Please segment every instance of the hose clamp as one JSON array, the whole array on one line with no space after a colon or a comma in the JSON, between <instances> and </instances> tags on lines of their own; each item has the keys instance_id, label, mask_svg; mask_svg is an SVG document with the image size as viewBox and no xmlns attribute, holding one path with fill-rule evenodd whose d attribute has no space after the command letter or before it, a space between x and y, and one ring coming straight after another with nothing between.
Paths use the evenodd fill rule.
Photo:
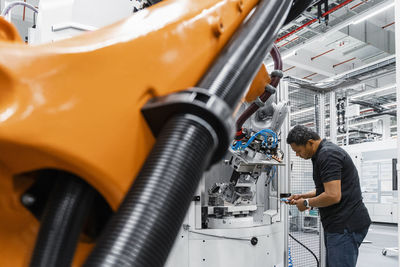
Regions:
<instances>
[{"instance_id":1,"label":"hose clamp","mask_svg":"<svg viewBox=\"0 0 400 267\"><path fill-rule=\"evenodd\" d=\"M255 101L254 102L258 107L262 108L265 104L265 102L264 102L259 98L261 97L257 97Z\"/></svg>"},{"instance_id":2,"label":"hose clamp","mask_svg":"<svg viewBox=\"0 0 400 267\"><path fill-rule=\"evenodd\" d=\"M189 88L191 89L181 91L168 95L151 99L143 106L141 110L154 136L157 136L161 131L165 123L173 116L179 114L188 114L190 119L195 120L206 128L210 133L213 138L216 149L212 158L211 164L218 162L222 158L234 137L234 121L232 117L232 110L224 100L215 95L210 94L208 90L201 88Z\"/></svg>"},{"instance_id":3,"label":"hose clamp","mask_svg":"<svg viewBox=\"0 0 400 267\"><path fill-rule=\"evenodd\" d=\"M275 77L282 78L284 76L283 71L279 70L275 70L271 72L271 77Z\"/></svg>"},{"instance_id":4,"label":"hose clamp","mask_svg":"<svg viewBox=\"0 0 400 267\"><path fill-rule=\"evenodd\" d=\"M273 86L269 84L265 87L265 91L271 94L271 95L276 93L276 88Z\"/></svg>"}]
</instances>

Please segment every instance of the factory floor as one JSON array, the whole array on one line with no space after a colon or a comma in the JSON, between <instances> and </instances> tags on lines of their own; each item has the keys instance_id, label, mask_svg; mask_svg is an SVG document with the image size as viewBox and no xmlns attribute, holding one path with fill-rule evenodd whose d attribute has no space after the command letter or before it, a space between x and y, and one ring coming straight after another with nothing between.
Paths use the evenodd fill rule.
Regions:
<instances>
[{"instance_id":1,"label":"factory floor","mask_svg":"<svg viewBox=\"0 0 400 267\"><path fill-rule=\"evenodd\" d=\"M389 224L372 224L366 237L364 241L359 250L359 256L358 258L357 267L373 267L377 266L384 267L399 267L399 259L398 254L396 255L389 250L386 256L382 255L382 250L385 248L392 248L398 246L398 229L397 225Z\"/></svg>"},{"instance_id":2,"label":"factory floor","mask_svg":"<svg viewBox=\"0 0 400 267\"><path fill-rule=\"evenodd\" d=\"M399 267L399 258L397 254L389 250L386 256L382 255L382 250L386 248L393 248L398 246L397 239L398 233L398 229L397 225L391 224L379 224L375 223L370 226L369 232L359 250L359 255L356 267ZM291 238L289 238L290 257L289 257L293 267L316 267L317 265L315 260L309 252ZM319 236L317 232L307 231L291 231L290 234L314 252L319 259Z\"/></svg>"}]
</instances>

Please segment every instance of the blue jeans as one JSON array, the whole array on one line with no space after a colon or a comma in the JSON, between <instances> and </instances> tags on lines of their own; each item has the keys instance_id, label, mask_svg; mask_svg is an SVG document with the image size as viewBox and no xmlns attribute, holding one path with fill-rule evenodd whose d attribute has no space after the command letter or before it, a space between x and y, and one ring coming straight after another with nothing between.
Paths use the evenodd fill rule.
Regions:
<instances>
[{"instance_id":1,"label":"blue jeans","mask_svg":"<svg viewBox=\"0 0 400 267\"><path fill-rule=\"evenodd\" d=\"M343 233L334 233L324 232L324 236L326 251L326 267L355 267L357 262L358 254L358 250L368 231L369 226L363 229L356 232L350 232L345 229Z\"/></svg>"}]
</instances>

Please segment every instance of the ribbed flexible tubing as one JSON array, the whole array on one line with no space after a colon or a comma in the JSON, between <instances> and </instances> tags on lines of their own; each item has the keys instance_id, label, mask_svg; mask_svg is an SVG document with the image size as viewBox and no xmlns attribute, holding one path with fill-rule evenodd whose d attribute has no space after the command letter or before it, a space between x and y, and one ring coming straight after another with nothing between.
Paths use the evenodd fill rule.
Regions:
<instances>
[{"instance_id":1,"label":"ribbed flexible tubing","mask_svg":"<svg viewBox=\"0 0 400 267\"><path fill-rule=\"evenodd\" d=\"M241 130L243 125L248 118L252 115L260 108L257 104L253 103L241 114L241 115L236 122L236 131L240 131ZM283 65L279 50L278 49L275 44L273 46L270 53L274 63L274 69L277 70L282 70ZM265 91L260 95L260 100L265 103L269 98L271 95L269 92ZM280 79L280 77L276 76L272 77L270 85L276 88L279 83Z\"/></svg>"},{"instance_id":2,"label":"ribbed flexible tubing","mask_svg":"<svg viewBox=\"0 0 400 267\"><path fill-rule=\"evenodd\" d=\"M63 173L56 177L57 180L48 200L41 220L40 227L35 246L30 263L30 267L67 267L71 266L72 261L79 237L84 223L88 213L94 200L95 192L88 184L78 178L68 174Z\"/></svg>"},{"instance_id":3,"label":"ribbed flexible tubing","mask_svg":"<svg viewBox=\"0 0 400 267\"><path fill-rule=\"evenodd\" d=\"M160 267L164 265L186 213L204 170L208 165L214 149L213 139L206 127L185 115L176 115L167 122L160 134L158 139L135 181L133 186L127 194L116 215L112 219L86 262L85 266L111 266Z\"/></svg>"},{"instance_id":4,"label":"ribbed flexible tubing","mask_svg":"<svg viewBox=\"0 0 400 267\"><path fill-rule=\"evenodd\" d=\"M211 93L223 98L230 107L235 108L243 96L244 91L252 81L271 47L287 15L292 2L291 0L261 0L250 19L243 24L241 30L235 33L213 65L198 85L198 87L209 89Z\"/></svg>"},{"instance_id":5,"label":"ribbed flexible tubing","mask_svg":"<svg viewBox=\"0 0 400 267\"><path fill-rule=\"evenodd\" d=\"M184 115L175 115L165 125L133 185L125 197L117 212L106 228L86 262L84 266L113 266L160 267L164 265L202 175L207 166L215 150L213 140L209 130L201 124ZM202 80L198 83L198 87L204 88L223 99L229 106L234 107L238 104L244 93L245 89L254 77L286 16L291 0L261 0L253 15L240 28L234 35L225 47Z\"/></svg>"},{"instance_id":6,"label":"ribbed flexible tubing","mask_svg":"<svg viewBox=\"0 0 400 267\"><path fill-rule=\"evenodd\" d=\"M312 4L313 0L294 0L293 3L293 4L287 17L286 18L284 25L286 25L295 19L300 15Z\"/></svg>"}]
</instances>

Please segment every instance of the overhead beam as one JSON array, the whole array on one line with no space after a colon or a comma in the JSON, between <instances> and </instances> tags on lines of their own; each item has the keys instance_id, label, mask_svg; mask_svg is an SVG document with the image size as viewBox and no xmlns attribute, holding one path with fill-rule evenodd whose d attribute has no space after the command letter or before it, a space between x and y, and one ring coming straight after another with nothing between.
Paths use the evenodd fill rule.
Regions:
<instances>
[{"instance_id":1,"label":"overhead beam","mask_svg":"<svg viewBox=\"0 0 400 267\"><path fill-rule=\"evenodd\" d=\"M302 49L304 50L298 51L296 55L289 57L283 60L284 62L310 72L313 73L317 73L329 77L336 76L335 71L333 67L332 68L333 64L338 63L333 61L326 57L320 57L314 60L311 59L317 54L315 54L309 51Z\"/></svg>"},{"instance_id":2,"label":"overhead beam","mask_svg":"<svg viewBox=\"0 0 400 267\"><path fill-rule=\"evenodd\" d=\"M346 19L332 27L328 27L325 32L318 35L313 36L313 37L306 40L301 43L294 46L287 50L289 54L292 50L299 50L307 47L311 44L315 42L320 42L322 37L323 38L329 35L330 34L346 27L351 24L355 20L361 18L365 16L370 12L371 12L375 9L377 9L381 8L386 5L393 2L393 0L387 0L378 4L371 8L367 11L350 17Z\"/></svg>"},{"instance_id":3,"label":"overhead beam","mask_svg":"<svg viewBox=\"0 0 400 267\"><path fill-rule=\"evenodd\" d=\"M391 31L386 30L368 21L366 21L356 24L351 24L344 28L339 31L343 33L365 43L373 46L389 54L395 54L395 33Z\"/></svg>"}]
</instances>

